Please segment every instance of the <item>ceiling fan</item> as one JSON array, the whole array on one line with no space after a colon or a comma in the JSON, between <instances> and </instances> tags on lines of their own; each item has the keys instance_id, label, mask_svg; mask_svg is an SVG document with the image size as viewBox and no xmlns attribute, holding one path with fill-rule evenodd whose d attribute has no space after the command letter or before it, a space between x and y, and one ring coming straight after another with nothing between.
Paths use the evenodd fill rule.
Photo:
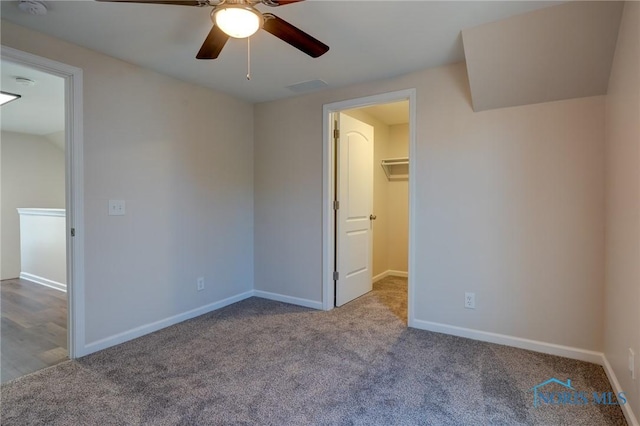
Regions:
<instances>
[{"instance_id":1,"label":"ceiling fan","mask_svg":"<svg viewBox=\"0 0 640 426\"><path fill-rule=\"evenodd\" d=\"M96 0L103 2L116 2L131 3L177 5L203 7L207 6L212 7L211 16L214 25L196 56L197 59L216 59L230 37L237 38L248 38L261 28L315 59L329 50L329 46L282 19L270 13L263 13L254 7L258 4L263 4L270 7L277 7L299 2L304 0L159 0Z\"/></svg>"}]
</instances>

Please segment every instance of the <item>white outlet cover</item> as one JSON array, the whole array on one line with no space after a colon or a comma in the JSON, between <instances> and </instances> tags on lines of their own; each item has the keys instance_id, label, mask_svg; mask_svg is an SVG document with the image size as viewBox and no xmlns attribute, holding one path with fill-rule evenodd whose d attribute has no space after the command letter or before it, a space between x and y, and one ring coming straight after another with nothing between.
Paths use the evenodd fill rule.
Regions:
<instances>
[{"instance_id":1,"label":"white outlet cover","mask_svg":"<svg viewBox=\"0 0 640 426\"><path fill-rule=\"evenodd\" d=\"M468 309L475 309L475 293L467 292L465 292L465 300L464 307Z\"/></svg>"},{"instance_id":2,"label":"white outlet cover","mask_svg":"<svg viewBox=\"0 0 640 426\"><path fill-rule=\"evenodd\" d=\"M125 201L123 200L109 200L108 213L111 216L125 215Z\"/></svg>"}]
</instances>

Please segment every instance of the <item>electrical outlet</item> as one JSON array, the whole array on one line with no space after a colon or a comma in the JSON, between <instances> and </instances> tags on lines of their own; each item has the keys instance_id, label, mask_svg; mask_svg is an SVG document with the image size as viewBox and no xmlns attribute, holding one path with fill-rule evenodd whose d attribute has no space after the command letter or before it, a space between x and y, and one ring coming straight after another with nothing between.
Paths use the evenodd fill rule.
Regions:
<instances>
[{"instance_id":1,"label":"electrical outlet","mask_svg":"<svg viewBox=\"0 0 640 426\"><path fill-rule=\"evenodd\" d=\"M112 216L121 215L125 215L125 201L123 200L109 200L108 207L108 215Z\"/></svg>"},{"instance_id":2,"label":"electrical outlet","mask_svg":"<svg viewBox=\"0 0 640 426\"><path fill-rule=\"evenodd\" d=\"M200 291L204 290L205 284L204 277L198 277L197 280L197 290Z\"/></svg>"},{"instance_id":3,"label":"electrical outlet","mask_svg":"<svg viewBox=\"0 0 640 426\"><path fill-rule=\"evenodd\" d=\"M636 378L635 369L635 354L632 348L629 348L628 351L629 351L628 358L628 368L630 372L630 374L633 380L637 379Z\"/></svg>"},{"instance_id":4,"label":"electrical outlet","mask_svg":"<svg viewBox=\"0 0 640 426\"><path fill-rule=\"evenodd\" d=\"M465 294L464 307L468 309L475 309L475 293L466 292Z\"/></svg>"}]
</instances>

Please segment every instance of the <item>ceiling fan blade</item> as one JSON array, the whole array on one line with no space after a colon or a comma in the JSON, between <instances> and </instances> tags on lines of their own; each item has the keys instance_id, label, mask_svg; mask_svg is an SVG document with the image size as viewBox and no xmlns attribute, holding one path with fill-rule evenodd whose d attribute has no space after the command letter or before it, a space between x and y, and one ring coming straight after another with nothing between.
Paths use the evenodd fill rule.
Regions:
<instances>
[{"instance_id":1,"label":"ceiling fan blade","mask_svg":"<svg viewBox=\"0 0 640 426\"><path fill-rule=\"evenodd\" d=\"M212 28L196 56L197 59L216 59L219 55L226 43L229 38L230 37L226 34L216 26L213 26Z\"/></svg>"},{"instance_id":2,"label":"ceiling fan blade","mask_svg":"<svg viewBox=\"0 0 640 426\"><path fill-rule=\"evenodd\" d=\"M202 6L206 5L201 1L195 0L95 0L101 2L116 2L129 3L152 4L180 5L189 6Z\"/></svg>"},{"instance_id":3,"label":"ceiling fan blade","mask_svg":"<svg viewBox=\"0 0 640 426\"><path fill-rule=\"evenodd\" d=\"M280 18L270 13L262 14L265 18L263 29L310 56L316 58L322 55L328 51L329 47L320 41Z\"/></svg>"},{"instance_id":4,"label":"ceiling fan blade","mask_svg":"<svg viewBox=\"0 0 640 426\"><path fill-rule=\"evenodd\" d=\"M273 7L284 6L290 4L300 2L305 0L263 0L263 4Z\"/></svg>"}]
</instances>

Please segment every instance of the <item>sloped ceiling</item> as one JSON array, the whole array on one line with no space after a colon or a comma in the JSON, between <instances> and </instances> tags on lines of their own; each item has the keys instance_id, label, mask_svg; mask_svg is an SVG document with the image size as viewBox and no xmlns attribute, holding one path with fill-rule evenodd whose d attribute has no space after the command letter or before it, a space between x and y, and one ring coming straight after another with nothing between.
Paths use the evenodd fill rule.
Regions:
<instances>
[{"instance_id":1,"label":"sloped ceiling","mask_svg":"<svg viewBox=\"0 0 640 426\"><path fill-rule=\"evenodd\" d=\"M495 22L462 30L462 36L474 111L600 95L606 94L623 6L623 2L609 1L605 2L573 2L534 11Z\"/></svg>"}]
</instances>

